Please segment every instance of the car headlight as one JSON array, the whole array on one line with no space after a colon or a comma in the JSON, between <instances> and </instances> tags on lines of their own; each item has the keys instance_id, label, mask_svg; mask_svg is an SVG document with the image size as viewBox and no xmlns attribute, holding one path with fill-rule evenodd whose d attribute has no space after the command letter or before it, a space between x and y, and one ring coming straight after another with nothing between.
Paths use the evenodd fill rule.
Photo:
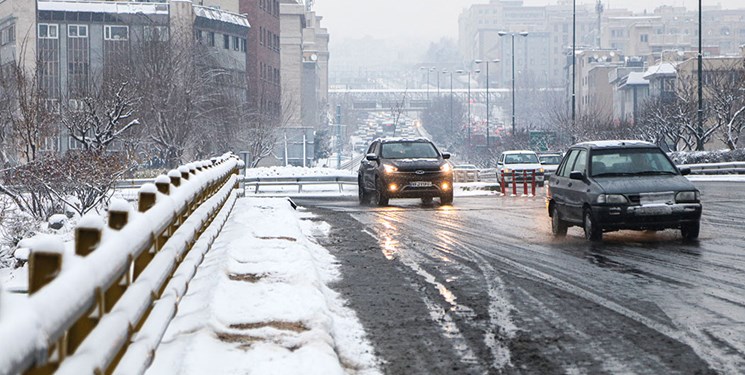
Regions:
<instances>
[{"instance_id":1,"label":"car headlight","mask_svg":"<svg viewBox=\"0 0 745 375\"><path fill-rule=\"evenodd\" d=\"M624 195L618 194L600 194L597 198L596 202L600 204L628 204L628 200Z\"/></svg>"},{"instance_id":2,"label":"car headlight","mask_svg":"<svg viewBox=\"0 0 745 375\"><path fill-rule=\"evenodd\" d=\"M384 164L383 166L384 168L384 172L387 173L393 173L398 171L397 167L388 164Z\"/></svg>"},{"instance_id":3,"label":"car headlight","mask_svg":"<svg viewBox=\"0 0 745 375\"><path fill-rule=\"evenodd\" d=\"M451 172L452 170L452 168L450 164L448 163L446 163L440 167L440 170L443 172Z\"/></svg>"},{"instance_id":4,"label":"car headlight","mask_svg":"<svg viewBox=\"0 0 745 375\"><path fill-rule=\"evenodd\" d=\"M504 168L503 170L505 174L508 174L512 171L508 168Z\"/></svg>"},{"instance_id":5,"label":"car headlight","mask_svg":"<svg viewBox=\"0 0 745 375\"><path fill-rule=\"evenodd\" d=\"M539 173L544 173L544 168L539 168Z\"/></svg>"},{"instance_id":6,"label":"car headlight","mask_svg":"<svg viewBox=\"0 0 745 375\"><path fill-rule=\"evenodd\" d=\"M677 203L689 202L699 202L699 197L700 199L699 192L697 191L682 191L677 193L675 199Z\"/></svg>"}]
</instances>

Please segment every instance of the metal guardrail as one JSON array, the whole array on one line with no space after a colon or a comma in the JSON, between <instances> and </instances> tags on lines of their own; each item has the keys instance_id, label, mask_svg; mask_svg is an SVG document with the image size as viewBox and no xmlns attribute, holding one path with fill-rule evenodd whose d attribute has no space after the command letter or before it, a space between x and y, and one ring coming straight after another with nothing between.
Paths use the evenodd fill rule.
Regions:
<instances>
[{"instance_id":1,"label":"metal guardrail","mask_svg":"<svg viewBox=\"0 0 745 375\"><path fill-rule=\"evenodd\" d=\"M713 163L691 164L678 165L678 168L688 168L691 170L691 174L703 174L707 175L718 174L745 174L745 162L725 162L723 163Z\"/></svg>"},{"instance_id":2,"label":"metal guardrail","mask_svg":"<svg viewBox=\"0 0 745 375\"><path fill-rule=\"evenodd\" d=\"M357 185L357 176L299 176L277 177L251 177L243 178L241 181L245 189L253 188L254 194L258 194L261 187L278 186L290 186L297 185L298 193L303 193L303 186L312 185L338 185L339 192L343 192L343 185Z\"/></svg>"},{"instance_id":3,"label":"metal guardrail","mask_svg":"<svg viewBox=\"0 0 745 375\"><path fill-rule=\"evenodd\" d=\"M209 161L192 163L158 177L140 188L137 213L127 202L110 207L107 229L102 218L92 215L83 217L75 231L74 255L67 252L61 240L46 239L29 242L29 294L0 319L0 374L32 374L95 374L118 372L117 365L126 353L131 367L145 369L152 359L152 351L144 351L137 355L129 355L128 346L143 334L142 327L154 317L169 320L175 315L175 305L164 314L153 314L156 299L174 292L165 288L184 258L189 258L195 243L214 240L217 234L203 235L219 213L223 219L236 198L237 176L242 163L237 157L227 154ZM154 337L160 341L162 332ZM179 282L189 282L182 277Z\"/></svg>"}]
</instances>

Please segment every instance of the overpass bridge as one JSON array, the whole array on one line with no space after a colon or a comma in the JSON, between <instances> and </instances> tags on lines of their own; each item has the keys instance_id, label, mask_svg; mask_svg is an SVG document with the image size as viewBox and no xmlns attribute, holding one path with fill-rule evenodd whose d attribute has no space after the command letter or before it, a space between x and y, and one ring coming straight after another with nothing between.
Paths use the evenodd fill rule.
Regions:
<instances>
[{"instance_id":1,"label":"overpass bridge","mask_svg":"<svg viewBox=\"0 0 745 375\"><path fill-rule=\"evenodd\" d=\"M440 88L439 93L437 89L329 89L329 102L332 108L340 105L348 110L367 112L385 112L400 106L404 112L415 112L425 110L438 97L449 98L452 90ZM470 89L452 89L453 98L465 103L470 98L473 103L486 103L487 90L482 88L474 88ZM510 97L510 89L504 88L490 88L488 94L490 102L496 105L504 105Z\"/></svg>"}]
</instances>

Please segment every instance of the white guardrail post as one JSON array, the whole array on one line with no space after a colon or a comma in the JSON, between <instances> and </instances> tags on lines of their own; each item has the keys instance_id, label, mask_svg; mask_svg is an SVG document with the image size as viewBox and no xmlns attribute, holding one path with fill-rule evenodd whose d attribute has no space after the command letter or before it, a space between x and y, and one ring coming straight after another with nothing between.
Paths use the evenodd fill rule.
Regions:
<instances>
[{"instance_id":1,"label":"white guardrail post","mask_svg":"<svg viewBox=\"0 0 745 375\"><path fill-rule=\"evenodd\" d=\"M236 186L242 162L234 155L226 154L218 158L187 164L140 187L137 212L125 200L113 201L109 209L108 226L100 216L88 215L81 219L75 231L74 253L66 253L64 244L56 237L36 237L24 242L31 250L29 258L29 295L20 299L0 317L0 374L101 374L119 371L117 366L127 353L127 368L146 369L152 359L152 352L162 336L143 329L154 323L162 333L175 312L175 301L183 294L186 285L227 217L237 196ZM144 355L130 355L128 347L144 337L149 339L150 345ZM168 300L163 306L171 305L170 314L158 314L157 324L150 321L162 297ZM183 285L180 295L173 289L166 290L175 275L179 275L178 283ZM185 259L190 259L187 267L191 272L180 271ZM213 227L209 226L219 215L221 222Z\"/></svg>"}]
</instances>

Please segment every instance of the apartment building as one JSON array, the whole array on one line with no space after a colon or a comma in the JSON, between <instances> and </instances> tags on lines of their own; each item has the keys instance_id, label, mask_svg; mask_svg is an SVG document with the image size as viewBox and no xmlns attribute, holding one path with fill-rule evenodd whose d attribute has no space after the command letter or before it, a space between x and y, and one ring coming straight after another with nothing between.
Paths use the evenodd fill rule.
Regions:
<instances>
[{"instance_id":1,"label":"apartment building","mask_svg":"<svg viewBox=\"0 0 745 375\"><path fill-rule=\"evenodd\" d=\"M6 0L0 3L0 61L4 64L15 62L23 64L29 72L36 72L40 87L45 94L49 109L55 110L62 102L73 108L85 88L113 69L117 69L119 60L127 58L134 47L143 42L165 42L172 38L184 38L185 43L203 43L206 47L205 61L198 62L220 68L232 77L226 82L236 90L236 95L248 95L245 84L247 45L246 40L250 26L245 16L227 11L194 4L190 1L152 2L40 0L36 1ZM81 146L64 134L55 143L47 145L49 151L64 152Z\"/></svg>"},{"instance_id":2,"label":"apartment building","mask_svg":"<svg viewBox=\"0 0 745 375\"><path fill-rule=\"evenodd\" d=\"M251 101L258 112L279 122L282 110L281 95L282 87L280 45L280 0L239 0L239 12L245 16L250 24L252 31L248 37L248 47L253 53L248 55L247 69L248 75L248 85Z\"/></svg>"}]
</instances>

